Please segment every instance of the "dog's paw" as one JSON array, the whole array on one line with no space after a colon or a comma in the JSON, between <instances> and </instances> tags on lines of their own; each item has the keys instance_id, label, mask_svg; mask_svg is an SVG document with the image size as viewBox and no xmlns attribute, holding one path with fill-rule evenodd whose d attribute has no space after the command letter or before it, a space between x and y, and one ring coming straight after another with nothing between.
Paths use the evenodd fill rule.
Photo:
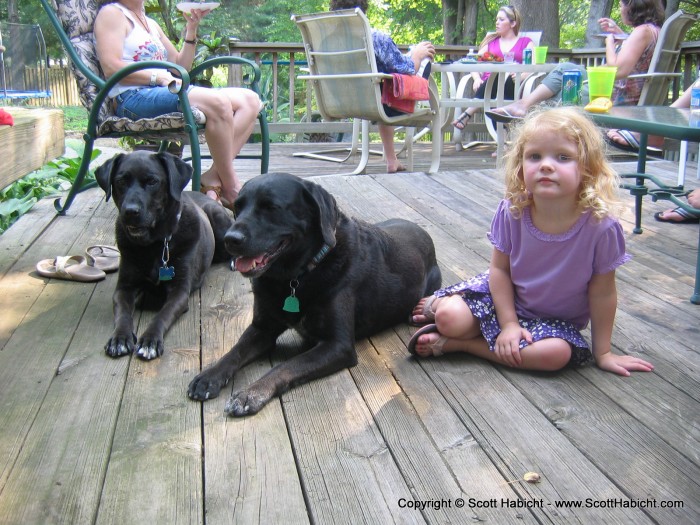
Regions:
<instances>
[{"instance_id":1,"label":"dog's paw","mask_svg":"<svg viewBox=\"0 0 700 525\"><path fill-rule=\"evenodd\" d=\"M207 370L196 376L190 383L188 389L188 396L194 400L204 401L218 397L222 388L229 382L229 379L220 377L212 371Z\"/></svg>"},{"instance_id":2,"label":"dog's paw","mask_svg":"<svg viewBox=\"0 0 700 525\"><path fill-rule=\"evenodd\" d=\"M151 360L163 355L164 349L164 344L162 338L150 338L144 336L139 341L136 353L137 357L146 360Z\"/></svg>"},{"instance_id":3,"label":"dog's paw","mask_svg":"<svg viewBox=\"0 0 700 525\"><path fill-rule=\"evenodd\" d=\"M255 414L263 408L271 399L271 395L263 394L249 389L233 393L227 402L224 410L227 415L234 417L238 417Z\"/></svg>"},{"instance_id":4,"label":"dog's paw","mask_svg":"<svg viewBox=\"0 0 700 525\"><path fill-rule=\"evenodd\" d=\"M132 333L130 335L124 335L114 334L105 345L104 349L107 355L111 357L121 357L133 353L136 348L136 335Z\"/></svg>"}]
</instances>

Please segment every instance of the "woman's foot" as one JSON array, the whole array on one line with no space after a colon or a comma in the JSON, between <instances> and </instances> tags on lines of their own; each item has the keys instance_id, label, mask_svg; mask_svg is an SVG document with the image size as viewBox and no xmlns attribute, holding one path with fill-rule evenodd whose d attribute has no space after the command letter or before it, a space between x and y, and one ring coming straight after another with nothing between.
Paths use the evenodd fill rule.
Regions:
<instances>
[{"instance_id":1,"label":"woman's foot","mask_svg":"<svg viewBox=\"0 0 700 525\"><path fill-rule=\"evenodd\" d=\"M466 110L460 114L452 123L454 127L462 131L471 117L471 116Z\"/></svg>"},{"instance_id":2,"label":"woman's foot","mask_svg":"<svg viewBox=\"0 0 700 525\"><path fill-rule=\"evenodd\" d=\"M669 209L662 212L658 212L653 215L655 219L660 222L676 223L680 224L687 223L696 223L700 222L700 217L698 217L680 207Z\"/></svg>"},{"instance_id":3,"label":"woman's foot","mask_svg":"<svg viewBox=\"0 0 700 525\"><path fill-rule=\"evenodd\" d=\"M524 118L526 116L528 108L524 106L518 101L511 104L501 107L494 108L485 112L485 115L498 122L507 123Z\"/></svg>"},{"instance_id":4,"label":"woman's foot","mask_svg":"<svg viewBox=\"0 0 700 525\"><path fill-rule=\"evenodd\" d=\"M387 172L390 173L404 172L408 169L397 160L393 162L387 162Z\"/></svg>"},{"instance_id":5,"label":"woman's foot","mask_svg":"<svg viewBox=\"0 0 700 525\"><path fill-rule=\"evenodd\" d=\"M640 137L639 133L633 132L627 130L611 129L607 133L607 142L612 145L622 150L637 153L639 152L639 141ZM664 138L659 136L648 136L647 151L652 153L661 152L664 145Z\"/></svg>"},{"instance_id":6,"label":"woman's foot","mask_svg":"<svg viewBox=\"0 0 700 525\"><path fill-rule=\"evenodd\" d=\"M200 187L200 192L206 195L213 200L217 202L221 203L222 186L201 184Z\"/></svg>"}]
</instances>

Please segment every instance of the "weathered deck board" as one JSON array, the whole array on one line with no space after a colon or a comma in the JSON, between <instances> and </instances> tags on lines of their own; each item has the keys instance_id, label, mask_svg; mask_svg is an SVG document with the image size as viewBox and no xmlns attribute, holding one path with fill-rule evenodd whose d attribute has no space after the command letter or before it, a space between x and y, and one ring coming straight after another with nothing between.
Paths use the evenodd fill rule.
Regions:
<instances>
[{"instance_id":1,"label":"weathered deck board","mask_svg":"<svg viewBox=\"0 0 700 525\"><path fill-rule=\"evenodd\" d=\"M166 354L156 362L107 358L101 349L112 330L111 296L117 276L93 285L41 279L32 272L38 259L83 251L89 244L113 242L114 206L96 189L80 195L66 217L55 217L51 202L44 201L0 238L0 477L0 524L31 523L372 523L383 522L420 523L697 523L700 519L699 352L700 307L690 303L698 235L698 226L657 224L651 216L669 203L644 201L644 235L633 235L631 210L622 217L632 261L618 271L619 308L613 342L616 351L646 355L657 366L654 373L623 378L591 368L544 375L513 371L461 355L422 360L411 357L404 346L414 329L403 324L358 343L358 366L294 389L253 417L231 420L222 411L230 392L252 382L299 347L292 333L283 335L284 350L241 371L219 397L202 405L188 400L185 389L193 376L227 351L250 321L252 301L249 283L220 263L211 270L200 292L190 298L190 309L166 336ZM334 194L343 211L370 222L400 216L422 224L434 238L445 285L486 269L492 248L485 235L503 189L491 159L471 153L447 153L443 172L430 176L420 173L383 174L383 161L373 158L368 176L337 176L348 167L291 158L290 152L310 145L289 145L273 149L272 168L310 176ZM584 501L588 497L602 505L610 498L656 501L656 507L627 509L617 507L569 509L554 506L558 500ZM671 182L676 177L674 164L652 161L650 168ZM530 469L543 475L541 484L510 483ZM661 509L661 500L683 501L683 508ZM405 507L413 499L427 503L422 510ZM253 175L244 162L236 166L245 178ZM541 502L532 508L512 507L520 501ZM138 319L143 326L154 314L145 311ZM455 506L461 496L468 506ZM426 162L420 152L416 165Z\"/></svg>"}]
</instances>

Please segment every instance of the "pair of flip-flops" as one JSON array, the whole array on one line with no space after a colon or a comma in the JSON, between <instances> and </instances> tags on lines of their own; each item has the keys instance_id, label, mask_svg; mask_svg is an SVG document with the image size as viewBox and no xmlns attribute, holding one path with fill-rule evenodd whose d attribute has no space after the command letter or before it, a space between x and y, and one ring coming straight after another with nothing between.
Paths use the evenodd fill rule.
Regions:
<instances>
[{"instance_id":1,"label":"pair of flip-flops","mask_svg":"<svg viewBox=\"0 0 700 525\"><path fill-rule=\"evenodd\" d=\"M36 266L37 273L44 277L83 282L92 282L99 281L105 278L107 273L118 271L120 259L120 252L116 247L108 245L94 245L87 248L85 255L77 255L59 256L54 259L45 259L38 262Z\"/></svg>"},{"instance_id":2,"label":"pair of flip-flops","mask_svg":"<svg viewBox=\"0 0 700 525\"><path fill-rule=\"evenodd\" d=\"M413 314L409 318L408 325L422 327L413 334L407 345L408 352L413 355L417 355L415 350L419 337L426 334L439 332L435 323L435 312L432 307L433 302L437 298L434 294L428 297L423 305L421 313L426 320L422 322L413 321ZM441 336L436 342L430 345L431 351L433 356L438 356L443 355L443 347L448 338Z\"/></svg>"},{"instance_id":3,"label":"pair of flip-flops","mask_svg":"<svg viewBox=\"0 0 700 525\"><path fill-rule=\"evenodd\" d=\"M640 149L640 145L637 139L629 130L619 129L614 129L605 134L605 141L611 146L615 148L626 152L638 154ZM647 156L659 157L663 156L663 151L659 148L647 146L646 153L647 151ZM623 143L612 139L609 135L611 132L616 134L625 141Z\"/></svg>"},{"instance_id":4,"label":"pair of flip-flops","mask_svg":"<svg viewBox=\"0 0 700 525\"><path fill-rule=\"evenodd\" d=\"M670 211L670 213L675 213L681 217L681 220L676 220L664 217L663 214L667 212L658 212L653 215L655 219L660 222L678 224L692 223L696 224L700 222L700 216L695 215L681 207L678 207Z\"/></svg>"}]
</instances>

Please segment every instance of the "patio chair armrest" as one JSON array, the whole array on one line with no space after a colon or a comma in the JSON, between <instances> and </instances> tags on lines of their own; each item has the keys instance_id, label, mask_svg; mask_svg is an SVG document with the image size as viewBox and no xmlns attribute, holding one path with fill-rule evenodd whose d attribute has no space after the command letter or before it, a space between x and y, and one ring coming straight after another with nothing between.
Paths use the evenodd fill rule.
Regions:
<instances>
[{"instance_id":1,"label":"patio chair armrest","mask_svg":"<svg viewBox=\"0 0 700 525\"><path fill-rule=\"evenodd\" d=\"M108 92L118 83L124 78L137 71L148 69L158 69L169 70L172 74L174 69L175 75L182 79L182 84L181 89L186 90L190 84L190 73L180 65L171 62L161 61L138 61L122 68L105 81L105 85L100 91Z\"/></svg>"},{"instance_id":2,"label":"patio chair armrest","mask_svg":"<svg viewBox=\"0 0 700 525\"><path fill-rule=\"evenodd\" d=\"M630 79L636 79L657 78L672 78L681 77L683 73L667 72L662 72L660 73L642 73L629 75L627 78Z\"/></svg>"},{"instance_id":3,"label":"patio chair armrest","mask_svg":"<svg viewBox=\"0 0 700 525\"><path fill-rule=\"evenodd\" d=\"M360 73L356 74L342 74L308 75L301 75L297 76L297 79L306 80L322 80L335 79L339 80L346 79L355 79L368 78L378 82L387 79L393 78L391 75L383 73Z\"/></svg>"},{"instance_id":4,"label":"patio chair armrest","mask_svg":"<svg viewBox=\"0 0 700 525\"><path fill-rule=\"evenodd\" d=\"M160 69L174 71L182 80L182 84L177 92L183 112L186 116L186 121L188 115L191 111L187 94L187 89L190 83L190 77L188 72L181 66L174 63L163 61L139 61L124 67L111 76L97 92L95 99L89 112L87 133L94 137L97 137L98 118L100 109L106 100L111 89L122 79L136 71L147 69Z\"/></svg>"},{"instance_id":5,"label":"patio chair armrest","mask_svg":"<svg viewBox=\"0 0 700 525\"><path fill-rule=\"evenodd\" d=\"M257 93L260 94L259 89L259 84L261 77L261 72L257 63L246 58L230 56L219 56L207 59L200 64L190 70L190 78L196 78L204 71L220 65L239 65L249 67L253 72L253 79L245 82Z\"/></svg>"}]
</instances>

